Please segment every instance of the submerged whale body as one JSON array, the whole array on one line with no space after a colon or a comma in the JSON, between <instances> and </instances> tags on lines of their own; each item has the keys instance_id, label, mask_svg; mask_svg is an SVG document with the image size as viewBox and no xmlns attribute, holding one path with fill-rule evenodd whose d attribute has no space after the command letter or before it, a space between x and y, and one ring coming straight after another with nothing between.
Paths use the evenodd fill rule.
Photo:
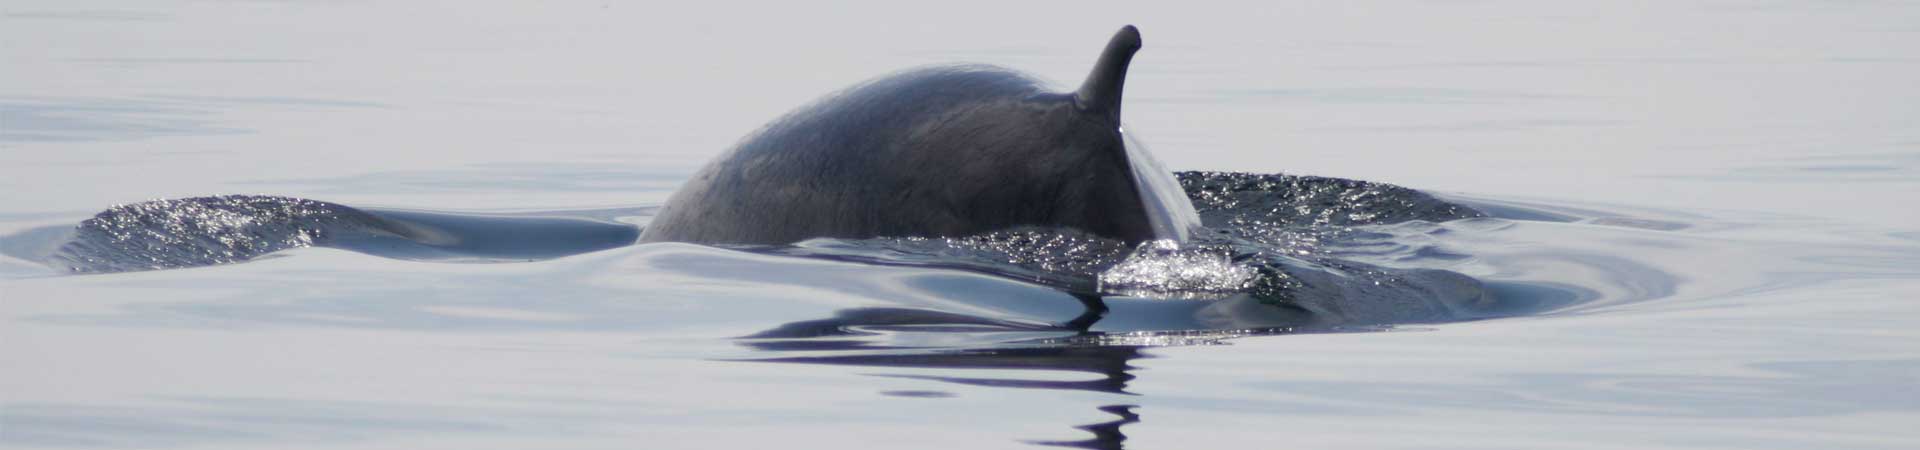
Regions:
<instances>
[{"instance_id":1,"label":"submerged whale body","mask_svg":"<svg viewBox=\"0 0 1920 450\"><path fill-rule=\"evenodd\" d=\"M194 267L243 262L285 250L309 247L328 247L405 260L438 261L523 261L553 258L631 245L639 232L630 225L604 220L560 216L463 214L393 209L357 208L330 202L268 195L223 195L142 202L112 207L72 227L50 227L7 236L1 242L19 242L23 245L0 245L0 253L41 262L63 271L74 273L102 273Z\"/></svg>"},{"instance_id":2,"label":"submerged whale body","mask_svg":"<svg viewBox=\"0 0 1920 450\"><path fill-rule=\"evenodd\" d=\"M1033 78L1007 69L980 65L946 66L910 70L866 82L810 104L771 123L707 165L673 195L641 234L640 242L670 241L715 244L785 244L820 237L843 238L965 236L1023 226L1064 227L1128 242L1162 239L1183 240L1200 221L1176 181L1137 145L1129 146L1120 128L1121 97L1127 68L1141 41L1136 29L1127 25L1112 38L1084 84L1074 92L1054 93Z\"/></svg>"}]
</instances>

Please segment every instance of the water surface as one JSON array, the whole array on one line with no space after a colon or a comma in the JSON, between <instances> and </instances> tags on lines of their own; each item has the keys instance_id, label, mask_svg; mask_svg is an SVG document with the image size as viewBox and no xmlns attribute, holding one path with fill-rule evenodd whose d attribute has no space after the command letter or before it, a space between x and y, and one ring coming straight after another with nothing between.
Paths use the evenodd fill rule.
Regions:
<instances>
[{"instance_id":1,"label":"water surface","mask_svg":"<svg viewBox=\"0 0 1920 450\"><path fill-rule=\"evenodd\" d=\"M637 223L701 162L784 110L873 75L924 63L981 61L1077 81L1114 27L1133 22L1146 37L1128 83L1128 127L1171 169L1314 175L1397 183L1485 212L1488 217L1363 225L1327 251L1345 261L1466 273L1508 302L1480 317L1249 332L1197 318L1204 302L1116 298L1093 336L1052 328L1085 310L1061 289L969 270L834 260L676 244L630 246L536 261L401 260L334 248L294 248L236 265L72 276L12 255L0 262L0 448L491 448L710 447L999 448L1038 445L1151 448L1286 446L1394 448L1915 448L1920 374L1920 215L1920 122L1918 8L1903 2L1380 2L1069 5L1044 4L660 6L589 2L428 4L26 1L0 8L0 236L23 249L116 204L226 194L273 194L380 210Z\"/></svg>"}]
</instances>

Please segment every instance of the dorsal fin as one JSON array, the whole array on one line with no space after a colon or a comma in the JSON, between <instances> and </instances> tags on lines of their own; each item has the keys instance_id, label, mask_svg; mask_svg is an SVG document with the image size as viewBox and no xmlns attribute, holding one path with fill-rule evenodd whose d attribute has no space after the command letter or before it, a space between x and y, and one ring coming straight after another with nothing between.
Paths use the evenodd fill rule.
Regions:
<instances>
[{"instance_id":1,"label":"dorsal fin","mask_svg":"<svg viewBox=\"0 0 1920 450\"><path fill-rule=\"evenodd\" d=\"M1088 77L1075 94L1076 102L1081 111L1105 113L1117 121L1120 116L1122 93L1124 86L1127 69L1134 54L1141 48L1142 42L1137 28L1130 24L1121 28L1110 40Z\"/></svg>"}]
</instances>

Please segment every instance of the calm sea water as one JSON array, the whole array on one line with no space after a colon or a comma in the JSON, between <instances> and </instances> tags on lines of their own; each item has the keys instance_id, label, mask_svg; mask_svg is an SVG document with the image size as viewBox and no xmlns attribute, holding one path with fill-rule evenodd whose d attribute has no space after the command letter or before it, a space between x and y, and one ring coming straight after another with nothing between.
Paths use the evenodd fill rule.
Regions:
<instances>
[{"instance_id":1,"label":"calm sea water","mask_svg":"<svg viewBox=\"0 0 1920 450\"><path fill-rule=\"evenodd\" d=\"M1116 300L1103 342L1073 342L1069 332L870 326L856 334L810 339L741 339L912 309L1033 323L1071 319L1080 304L1052 290L970 272L843 263L662 243L524 263L410 262L313 247L220 267L73 276L18 257L0 257L0 448L1020 448L1038 444L1095 448L1322 447L1391 448L1917 448L1920 438L1920 208L1920 4L1889 1L1516 2L1484 1L1166 3L1078 5L1009 3L669 6L612 3L10 2L0 8L0 233L8 250L45 244L45 227L71 225L117 203L218 194L267 193L373 207L510 215L534 212L639 222L699 164L774 116L834 89L903 67L956 61L1004 64L1070 85L1084 74L1112 29L1131 22L1146 36L1128 84L1128 125L1170 168L1324 175L1403 184L1494 213L1492 218L1370 227L1378 245L1349 256L1372 263L1465 272L1527 303L1511 317L1243 337L1231 331L1141 333L1202 303Z\"/></svg>"}]
</instances>

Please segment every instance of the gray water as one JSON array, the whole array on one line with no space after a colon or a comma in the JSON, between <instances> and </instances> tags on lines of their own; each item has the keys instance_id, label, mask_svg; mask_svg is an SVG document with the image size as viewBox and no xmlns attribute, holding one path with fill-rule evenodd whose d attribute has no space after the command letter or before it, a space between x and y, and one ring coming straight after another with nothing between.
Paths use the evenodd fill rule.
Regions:
<instances>
[{"instance_id":1,"label":"gray water","mask_svg":"<svg viewBox=\"0 0 1920 450\"><path fill-rule=\"evenodd\" d=\"M1024 448L1038 443L1098 448L1313 447L1400 448L1911 448L1919 445L1920 332L1920 121L1920 6L1904 2L1390 2L1084 5L1006 3L699 6L578 3L99 2L26 2L0 4L0 233L9 256L0 258L0 447L13 448ZM1108 34L1124 22L1140 26L1147 42L1130 72L1127 127L1170 169L1303 174L1397 183L1485 212L1488 217L1359 225L1326 252L1344 261L1468 274L1505 302L1485 315L1290 329L1231 327L1255 304L1117 297L1091 336L1048 328L1085 310L1059 289L966 269L823 259L677 244L633 245L557 258L395 259L335 248L290 248L235 265L73 276L19 255L114 204L224 194L272 194L410 214L638 224L699 164L766 120L829 91L899 68L942 62L998 63L1066 83L1083 74Z\"/></svg>"}]
</instances>

